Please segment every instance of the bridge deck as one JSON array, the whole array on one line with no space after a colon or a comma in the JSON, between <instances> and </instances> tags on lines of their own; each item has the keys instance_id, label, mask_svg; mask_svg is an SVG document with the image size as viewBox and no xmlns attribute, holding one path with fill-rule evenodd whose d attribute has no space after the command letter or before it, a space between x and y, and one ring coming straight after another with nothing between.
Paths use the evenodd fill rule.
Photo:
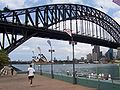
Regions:
<instances>
[{"instance_id":1,"label":"bridge deck","mask_svg":"<svg viewBox=\"0 0 120 90\"><path fill-rule=\"evenodd\" d=\"M96 90L96 89L85 87L78 85L74 85L66 82L53 79L42 76L36 75L33 82L33 86L31 88L30 86L27 79L27 75L23 74L19 74L21 75L11 76L6 76L0 77L0 90Z\"/></svg>"}]
</instances>

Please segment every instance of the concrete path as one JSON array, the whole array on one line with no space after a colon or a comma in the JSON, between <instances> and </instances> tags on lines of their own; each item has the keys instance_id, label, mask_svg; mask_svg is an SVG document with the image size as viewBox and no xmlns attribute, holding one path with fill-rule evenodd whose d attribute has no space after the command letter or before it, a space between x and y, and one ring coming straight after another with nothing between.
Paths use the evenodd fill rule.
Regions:
<instances>
[{"instance_id":1,"label":"concrete path","mask_svg":"<svg viewBox=\"0 0 120 90\"><path fill-rule=\"evenodd\" d=\"M27 75L25 74L19 74L15 76L4 76L0 77L0 90L96 90L96 89L85 87L79 85L75 85L62 81L54 79L49 78L47 77L36 75L33 81L33 86L31 87L28 82Z\"/></svg>"}]
</instances>

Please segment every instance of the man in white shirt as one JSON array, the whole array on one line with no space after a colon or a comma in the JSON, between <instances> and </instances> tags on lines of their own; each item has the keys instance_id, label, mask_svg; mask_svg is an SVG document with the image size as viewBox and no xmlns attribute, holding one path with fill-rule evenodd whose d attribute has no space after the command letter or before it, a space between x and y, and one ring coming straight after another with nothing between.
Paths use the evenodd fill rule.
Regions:
<instances>
[{"instance_id":1,"label":"man in white shirt","mask_svg":"<svg viewBox=\"0 0 120 90\"><path fill-rule=\"evenodd\" d=\"M32 86L32 81L34 77L35 69L31 67L33 66L31 64L30 67L28 69L28 78L30 82L30 86Z\"/></svg>"}]
</instances>

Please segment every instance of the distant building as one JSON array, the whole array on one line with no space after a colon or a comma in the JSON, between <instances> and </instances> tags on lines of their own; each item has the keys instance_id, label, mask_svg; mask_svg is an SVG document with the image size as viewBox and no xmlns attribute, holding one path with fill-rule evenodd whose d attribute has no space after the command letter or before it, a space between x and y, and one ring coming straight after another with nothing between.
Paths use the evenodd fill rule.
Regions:
<instances>
[{"instance_id":1,"label":"distant building","mask_svg":"<svg viewBox=\"0 0 120 90\"><path fill-rule=\"evenodd\" d=\"M100 51L100 46L95 45L92 51L94 53L99 53Z\"/></svg>"},{"instance_id":2,"label":"distant building","mask_svg":"<svg viewBox=\"0 0 120 90\"><path fill-rule=\"evenodd\" d=\"M84 57L81 57L81 61L84 61Z\"/></svg>"},{"instance_id":3,"label":"distant building","mask_svg":"<svg viewBox=\"0 0 120 90\"><path fill-rule=\"evenodd\" d=\"M87 56L87 60L88 62L92 60L92 54L90 52Z\"/></svg>"},{"instance_id":4,"label":"distant building","mask_svg":"<svg viewBox=\"0 0 120 90\"><path fill-rule=\"evenodd\" d=\"M106 59L109 60L113 60L113 49L111 47L105 54Z\"/></svg>"},{"instance_id":5,"label":"distant building","mask_svg":"<svg viewBox=\"0 0 120 90\"><path fill-rule=\"evenodd\" d=\"M117 57L115 58L120 59L120 48L119 46L117 53Z\"/></svg>"},{"instance_id":6,"label":"distant building","mask_svg":"<svg viewBox=\"0 0 120 90\"><path fill-rule=\"evenodd\" d=\"M92 58L92 54L90 52L87 56L87 60L91 60Z\"/></svg>"},{"instance_id":7,"label":"distant building","mask_svg":"<svg viewBox=\"0 0 120 90\"><path fill-rule=\"evenodd\" d=\"M113 50L113 59L117 59L117 52L114 52Z\"/></svg>"},{"instance_id":8,"label":"distant building","mask_svg":"<svg viewBox=\"0 0 120 90\"><path fill-rule=\"evenodd\" d=\"M102 57L102 52L100 52L100 46L95 45L93 49L92 50L92 59L97 61L101 59L100 58Z\"/></svg>"},{"instance_id":9,"label":"distant building","mask_svg":"<svg viewBox=\"0 0 120 90\"><path fill-rule=\"evenodd\" d=\"M92 59L93 61L97 61L98 60L98 56L97 53L93 52L95 53L92 53Z\"/></svg>"},{"instance_id":10,"label":"distant building","mask_svg":"<svg viewBox=\"0 0 120 90\"><path fill-rule=\"evenodd\" d=\"M67 61L69 61L69 56L67 56Z\"/></svg>"}]
</instances>

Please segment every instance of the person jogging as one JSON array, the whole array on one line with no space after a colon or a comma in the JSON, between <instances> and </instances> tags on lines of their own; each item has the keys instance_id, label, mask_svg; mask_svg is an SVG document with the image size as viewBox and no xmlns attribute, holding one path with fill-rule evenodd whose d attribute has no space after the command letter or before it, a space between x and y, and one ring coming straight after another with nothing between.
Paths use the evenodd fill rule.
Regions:
<instances>
[{"instance_id":1,"label":"person jogging","mask_svg":"<svg viewBox=\"0 0 120 90\"><path fill-rule=\"evenodd\" d=\"M35 69L31 67L33 66L31 64L30 67L28 69L28 77L30 84L31 87L32 85L33 79L34 77Z\"/></svg>"}]
</instances>

